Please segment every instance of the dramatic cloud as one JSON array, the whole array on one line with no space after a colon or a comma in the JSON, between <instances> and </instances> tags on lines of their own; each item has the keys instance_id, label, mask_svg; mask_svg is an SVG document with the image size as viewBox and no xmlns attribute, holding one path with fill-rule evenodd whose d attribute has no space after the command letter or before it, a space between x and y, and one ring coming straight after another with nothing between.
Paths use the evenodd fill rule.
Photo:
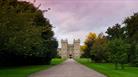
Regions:
<instances>
[{"instance_id":1,"label":"dramatic cloud","mask_svg":"<svg viewBox=\"0 0 138 77\"><path fill-rule=\"evenodd\" d=\"M50 10L44 14L49 20L50 18L51 23L55 28L54 27L55 34L55 38L56 36L58 40L63 39L69 39L69 41L72 41L74 39L80 38L82 43L86 36L89 32L96 32L97 34L101 32L105 32L105 31L108 27L113 25L117 23L122 23L122 22L125 18L126 17L131 15L136 12L138 12L138 1L136 0L36 0L36 2L34 3L37 7L40 3L41 5L40 9L45 10L49 8L51 8L51 10ZM33 3L34 0L25 0Z\"/></svg>"}]
</instances>

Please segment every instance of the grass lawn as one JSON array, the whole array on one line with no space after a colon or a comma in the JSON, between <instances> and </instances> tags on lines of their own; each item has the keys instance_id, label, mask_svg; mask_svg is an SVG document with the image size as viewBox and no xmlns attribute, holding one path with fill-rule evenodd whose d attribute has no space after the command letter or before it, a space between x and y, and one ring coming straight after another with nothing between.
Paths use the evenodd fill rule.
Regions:
<instances>
[{"instance_id":1,"label":"grass lawn","mask_svg":"<svg viewBox=\"0 0 138 77\"><path fill-rule=\"evenodd\" d=\"M60 59L54 59L53 58L52 63L51 65L41 65L27 66L19 67L5 68L0 68L0 77L26 77L31 74L35 72L37 72L41 70L48 69L48 68L58 64L64 61Z\"/></svg>"},{"instance_id":2,"label":"grass lawn","mask_svg":"<svg viewBox=\"0 0 138 77\"><path fill-rule=\"evenodd\" d=\"M92 63L87 59L78 59L77 61L82 64L86 65L86 66L95 70L104 74L109 77L138 77L138 67L132 67L126 66L124 70L116 70L114 69L114 65L112 64L105 64L101 63L103 64L99 63Z\"/></svg>"}]
</instances>

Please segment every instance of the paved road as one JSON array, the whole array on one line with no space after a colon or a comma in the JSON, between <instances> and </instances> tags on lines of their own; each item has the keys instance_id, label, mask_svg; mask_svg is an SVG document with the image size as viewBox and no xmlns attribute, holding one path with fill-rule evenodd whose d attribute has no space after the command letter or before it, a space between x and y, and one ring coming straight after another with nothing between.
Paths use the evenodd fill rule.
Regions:
<instances>
[{"instance_id":1,"label":"paved road","mask_svg":"<svg viewBox=\"0 0 138 77\"><path fill-rule=\"evenodd\" d=\"M72 59L69 59L63 63L53 67L47 70L42 71L31 75L28 77L107 77L99 73L84 66L78 63Z\"/></svg>"}]
</instances>

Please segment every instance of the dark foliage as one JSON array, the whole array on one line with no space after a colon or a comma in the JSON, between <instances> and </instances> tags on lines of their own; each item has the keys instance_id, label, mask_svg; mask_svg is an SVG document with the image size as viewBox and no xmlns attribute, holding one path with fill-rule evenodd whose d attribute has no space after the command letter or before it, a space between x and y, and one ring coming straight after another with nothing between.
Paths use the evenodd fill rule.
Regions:
<instances>
[{"instance_id":1,"label":"dark foliage","mask_svg":"<svg viewBox=\"0 0 138 77\"><path fill-rule=\"evenodd\" d=\"M54 34L52 30L52 26L49 22L48 19L44 18L43 13L42 11L35 7L34 6L33 4L27 2L14 0L0 0L0 41L0 65L7 66L27 65L40 64L50 64L51 59L57 54L57 49L58 45L57 41L53 37Z\"/></svg>"}]
</instances>

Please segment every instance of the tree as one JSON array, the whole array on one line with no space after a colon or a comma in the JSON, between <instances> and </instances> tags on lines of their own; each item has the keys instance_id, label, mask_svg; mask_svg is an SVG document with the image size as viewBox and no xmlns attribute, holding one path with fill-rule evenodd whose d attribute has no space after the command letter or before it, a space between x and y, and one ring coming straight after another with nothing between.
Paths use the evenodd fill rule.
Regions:
<instances>
[{"instance_id":1,"label":"tree","mask_svg":"<svg viewBox=\"0 0 138 77\"><path fill-rule=\"evenodd\" d=\"M87 52L87 48L88 49L86 45L82 45L80 48L80 49L82 53L81 57L85 57L84 58L88 57L88 53L84 53Z\"/></svg>"},{"instance_id":2,"label":"tree","mask_svg":"<svg viewBox=\"0 0 138 77\"><path fill-rule=\"evenodd\" d=\"M111 61L115 64L115 68L118 69L118 64L120 64L122 69L124 69L124 65L127 61L127 53L129 48L129 44L127 44L124 40L120 39L113 39L115 40L111 40L108 45L109 50L111 54L110 53L111 56L110 57Z\"/></svg>"},{"instance_id":3,"label":"tree","mask_svg":"<svg viewBox=\"0 0 138 77\"><path fill-rule=\"evenodd\" d=\"M87 50L86 48L84 54L85 54L87 58L91 58L90 52L92 49L93 44L96 38L97 37L95 33L92 33L90 32L87 37L85 41L85 46L87 46Z\"/></svg>"},{"instance_id":4,"label":"tree","mask_svg":"<svg viewBox=\"0 0 138 77\"><path fill-rule=\"evenodd\" d=\"M39 8L34 7L34 5L30 3L22 1L12 0L1 0L0 3L0 43L0 65L17 65L36 64L49 64L56 51L58 45L56 39L53 38L54 33L53 33L52 29L52 25L49 23L48 19L44 18L43 13Z\"/></svg>"},{"instance_id":5,"label":"tree","mask_svg":"<svg viewBox=\"0 0 138 77\"><path fill-rule=\"evenodd\" d=\"M138 45L137 43L136 47L134 59L132 65L134 66L138 66Z\"/></svg>"},{"instance_id":6,"label":"tree","mask_svg":"<svg viewBox=\"0 0 138 77\"><path fill-rule=\"evenodd\" d=\"M108 57L109 59L109 51L107 49L107 44L108 42L106 38L103 34L104 33L100 33L96 39L95 40L93 44L92 50L91 51L91 55L93 55L93 58L92 59L96 62L109 62Z\"/></svg>"},{"instance_id":7,"label":"tree","mask_svg":"<svg viewBox=\"0 0 138 77\"><path fill-rule=\"evenodd\" d=\"M127 31L126 31L128 35L128 38L131 39L129 40L134 42L137 43L138 41L138 29L137 31L138 27L137 24L138 26L138 13L136 13L132 16L128 17L124 20L124 24L126 25Z\"/></svg>"},{"instance_id":8,"label":"tree","mask_svg":"<svg viewBox=\"0 0 138 77\"><path fill-rule=\"evenodd\" d=\"M125 31L125 27L121 27L121 25L120 24L116 24L112 27L109 27L106 32L108 34L107 38L111 40L111 39L120 38L126 38L125 34L126 36Z\"/></svg>"},{"instance_id":9,"label":"tree","mask_svg":"<svg viewBox=\"0 0 138 77\"><path fill-rule=\"evenodd\" d=\"M128 58L130 63L132 64L130 65L137 66L138 66L137 63L138 65L138 59L137 54L138 56L137 49L136 50L137 46L136 46L138 42L138 25L137 27L138 23L138 13L135 13L135 14L131 16L126 18L124 21L125 27L126 27L126 31L128 38L127 38L129 42L131 45L131 47L128 53L128 57L130 58Z\"/></svg>"}]
</instances>

